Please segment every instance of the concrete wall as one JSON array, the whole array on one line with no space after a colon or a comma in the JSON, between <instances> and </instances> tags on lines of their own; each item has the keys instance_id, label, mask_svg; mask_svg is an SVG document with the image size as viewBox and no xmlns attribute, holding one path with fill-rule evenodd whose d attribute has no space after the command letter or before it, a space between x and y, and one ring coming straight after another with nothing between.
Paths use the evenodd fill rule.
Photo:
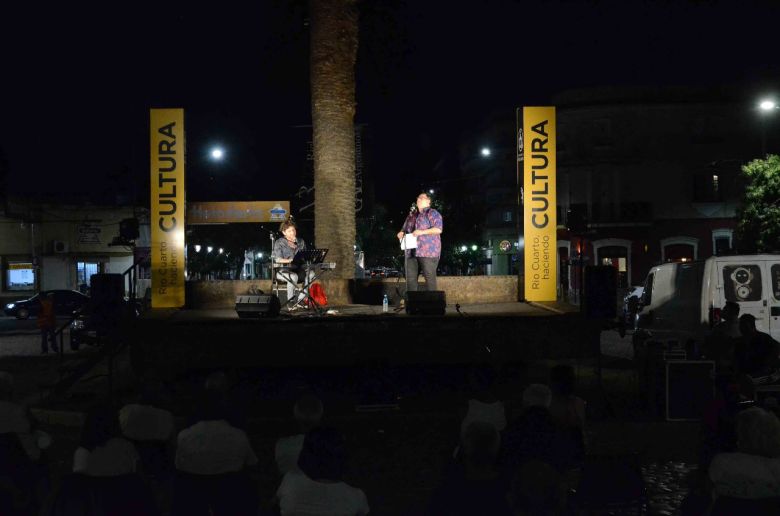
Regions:
<instances>
[{"instance_id":1,"label":"concrete wall","mask_svg":"<svg viewBox=\"0 0 780 516\"><path fill-rule=\"evenodd\" d=\"M516 276L453 276L438 278L438 289L445 290L448 304L498 303L518 301L517 291L518 281ZM393 279L377 280L347 280L325 279L322 283L330 305L363 304L381 304L383 295L387 293L393 303L405 292L406 282ZM233 308L236 296L246 294L253 287L267 293L271 291L271 280L220 280L216 281L187 281L187 307L198 309Z\"/></svg>"}]
</instances>

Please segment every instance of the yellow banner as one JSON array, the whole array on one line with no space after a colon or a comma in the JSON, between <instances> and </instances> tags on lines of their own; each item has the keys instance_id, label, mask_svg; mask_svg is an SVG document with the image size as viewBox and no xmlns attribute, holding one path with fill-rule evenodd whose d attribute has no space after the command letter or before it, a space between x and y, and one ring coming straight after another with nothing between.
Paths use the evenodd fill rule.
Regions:
<instances>
[{"instance_id":1,"label":"yellow banner","mask_svg":"<svg viewBox=\"0 0 780 516\"><path fill-rule=\"evenodd\" d=\"M184 241L185 219L185 152L184 109L151 109L150 113L151 167L151 220L152 308L177 308L185 305L185 248Z\"/></svg>"},{"instance_id":2,"label":"yellow banner","mask_svg":"<svg viewBox=\"0 0 780 516\"><path fill-rule=\"evenodd\" d=\"M525 298L529 301L555 301L557 297L557 262L556 139L555 107L524 107L523 112L523 137L524 189L523 193L525 258Z\"/></svg>"},{"instance_id":3,"label":"yellow banner","mask_svg":"<svg viewBox=\"0 0 780 516\"><path fill-rule=\"evenodd\" d=\"M192 202L187 205L187 225L200 224L247 223L254 222L260 223L267 222L284 222L290 213L290 201L253 201L251 202Z\"/></svg>"}]
</instances>

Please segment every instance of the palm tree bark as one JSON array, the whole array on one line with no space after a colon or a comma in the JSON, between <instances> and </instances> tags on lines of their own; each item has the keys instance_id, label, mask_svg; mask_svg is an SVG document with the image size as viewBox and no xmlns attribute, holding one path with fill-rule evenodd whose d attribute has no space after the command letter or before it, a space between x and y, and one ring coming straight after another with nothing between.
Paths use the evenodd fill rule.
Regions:
<instances>
[{"instance_id":1,"label":"palm tree bark","mask_svg":"<svg viewBox=\"0 0 780 516\"><path fill-rule=\"evenodd\" d=\"M311 28L310 57L315 199L315 242L318 248L329 248L328 261L336 261L335 278L354 279L355 212L355 141L354 136L355 92L355 68L358 40L358 17L355 0L310 0Z\"/></svg>"}]
</instances>

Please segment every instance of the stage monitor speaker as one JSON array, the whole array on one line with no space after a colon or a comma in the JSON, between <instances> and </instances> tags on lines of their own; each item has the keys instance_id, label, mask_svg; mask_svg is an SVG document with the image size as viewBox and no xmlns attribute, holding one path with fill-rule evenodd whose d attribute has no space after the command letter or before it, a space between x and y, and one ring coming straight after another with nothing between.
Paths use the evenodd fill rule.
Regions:
<instances>
[{"instance_id":1,"label":"stage monitor speaker","mask_svg":"<svg viewBox=\"0 0 780 516\"><path fill-rule=\"evenodd\" d=\"M675 360L666 361L666 419L670 421L677 421L700 420L706 407L714 399L715 389L715 361Z\"/></svg>"},{"instance_id":2,"label":"stage monitor speaker","mask_svg":"<svg viewBox=\"0 0 780 516\"><path fill-rule=\"evenodd\" d=\"M407 291L406 312L411 315L444 315L446 310L446 297L444 291Z\"/></svg>"},{"instance_id":3,"label":"stage monitor speaker","mask_svg":"<svg viewBox=\"0 0 780 516\"><path fill-rule=\"evenodd\" d=\"M617 269L611 266L586 266L584 272L584 281L583 310L587 318L602 319L614 319L616 316L617 294L616 286L617 282Z\"/></svg>"},{"instance_id":4,"label":"stage monitor speaker","mask_svg":"<svg viewBox=\"0 0 780 516\"><path fill-rule=\"evenodd\" d=\"M240 319L241 318L275 317L279 315L281 306L278 296L271 294L261 294L257 295L245 295L237 296L235 305L235 309Z\"/></svg>"}]
</instances>

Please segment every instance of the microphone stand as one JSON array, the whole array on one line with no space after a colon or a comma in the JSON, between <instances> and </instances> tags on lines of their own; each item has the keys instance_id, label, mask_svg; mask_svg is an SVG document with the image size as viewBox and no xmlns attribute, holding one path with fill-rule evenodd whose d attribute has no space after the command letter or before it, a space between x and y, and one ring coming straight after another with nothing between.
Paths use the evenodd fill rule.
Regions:
<instances>
[{"instance_id":1,"label":"microphone stand","mask_svg":"<svg viewBox=\"0 0 780 516\"><path fill-rule=\"evenodd\" d=\"M404 245L402 246L404 254L404 276L407 287L406 294L405 296L401 296L398 287L396 287L396 292L399 296L399 304L394 311L399 312L401 311L400 299L404 299L405 303L408 302L408 259L408 255L407 251L405 244L405 239L407 223L412 216L416 214L416 209L412 208L404 221L403 230L405 234L404 237ZM400 276L399 276L396 283L400 282Z\"/></svg>"},{"instance_id":2,"label":"microphone stand","mask_svg":"<svg viewBox=\"0 0 780 516\"><path fill-rule=\"evenodd\" d=\"M273 252L274 244L276 239L275 236L275 232L264 227L263 225L258 226L264 231L268 232L270 241L270 250L269 254L271 265L270 275L273 276ZM273 277L271 277L272 283L273 281Z\"/></svg>"}]
</instances>

